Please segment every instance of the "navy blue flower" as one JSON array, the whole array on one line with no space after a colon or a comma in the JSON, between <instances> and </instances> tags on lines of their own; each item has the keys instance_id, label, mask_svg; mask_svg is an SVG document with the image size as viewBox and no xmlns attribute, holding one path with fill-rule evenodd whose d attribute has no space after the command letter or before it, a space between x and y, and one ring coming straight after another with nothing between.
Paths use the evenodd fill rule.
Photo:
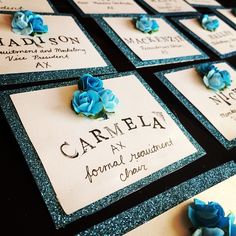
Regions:
<instances>
[{"instance_id":1,"label":"navy blue flower","mask_svg":"<svg viewBox=\"0 0 236 236\"><path fill-rule=\"evenodd\" d=\"M95 77L90 74L85 74L80 78L79 83L79 87L83 90L87 91L88 90L93 90L98 92L103 90L104 89L103 86L103 81L97 77Z\"/></svg>"},{"instance_id":2,"label":"navy blue flower","mask_svg":"<svg viewBox=\"0 0 236 236\"><path fill-rule=\"evenodd\" d=\"M205 14L201 17L200 21L201 19L201 24L204 29L210 31L214 31L219 27L219 23L218 19L215 19L211 18L206 14Z\"/></svg>"}]
</instances>

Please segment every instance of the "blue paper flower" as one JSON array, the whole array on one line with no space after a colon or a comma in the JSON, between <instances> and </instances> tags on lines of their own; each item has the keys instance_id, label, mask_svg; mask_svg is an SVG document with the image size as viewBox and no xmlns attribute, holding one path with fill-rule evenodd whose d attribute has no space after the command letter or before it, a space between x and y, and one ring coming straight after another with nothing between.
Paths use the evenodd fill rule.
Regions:
<instances>
[{"instance_id":1,"label":"blue paper flower","mask_svg":"<svg viewBox=\"0 0 236 236\"><path fill-rule=\"evenodd\" d=\"M98 92L103 90L104 89L103 86L103 81L97 77L94 77L90 74L85 74L80 78L79 83L79 87L83 90L87 91L88 90L93 90Z\"/></svg>"},{"instance_id":2,"label":"blue paper flower","mask_svg":"<svg viewBox=\"0 0 236 236\"><path fill-rule=\"evenodd\" d=\"M42 16L41 16L38 14L34 14L33 12L29 11L19 11L14 14L14 15L11 23L13 32L14 32L21 35L30 35L32 36L38 34L42 34L48 32L48 26L46 25L44 25Z\"/></svg>"},{"instance_id":3,"label":"blue paper flower","mask_svg":"<svg viewBox=\"0 0 236 236\"><path fill-rule=\"evenodd\" d=\"M150 33L155 32L159 30L159 26L156 21L157 20L152 20L148 17L144 15L142 16L141 16L135 19L135 24L136 28L145 33Z\"/></svg>"},{"instance_id":4,"label":"blue paper flower","mask_svg":"<svg viewBox=\"0 0 236 236\"><path fill-rule=\"evenodd\" d=\"M219 228L200 228L196 230L192 235L193 236L224 236L225 234L223 230Z\"/></svg>"},{"instance_id":5,"label":"blue paper flower","mask_svg":"<svg viewBox=\"0 0 236 236\"><path fill-rule=\"evenodd\" d=\"M114 95L112 91L108 89L103 90L100 94L101 100L103 104L105 111L110 112L114 112L116 107L119 102L118 98Z\"/></svg>"},{"instance_id":6,"label":"blue paper flower","mask_svg":"<svg viewBox=\"0 0 236 236\"><path fill-rule=\"evenodd\" d=\"M90 118L98 118L102 117L108 119L107 112L115 112L115 109L119 101L118 99L112 91L108 89L104 89L103 85L103 81L97 77L94 77L90 74L84 74L80 79L78 83L79 90L75 91L72 100L71 105L72 103L72 109L78 114L82 114Z\"/></svg>"},{"instance_id":7,"label":"blue paper flower","mask_svg":"<svg viewBox=\"0 0 236 236\"><path fill-rule=\"evenodd\" d=\"M77 114L81 114L80 113L86 116L92 117L96 117L103 109L103 105L101 101L100 102L100 97L98 93L96 91L90 90L81 92L81 91L78 90L74 92L72 102L72 106L74 110Z\"/></svg>"},{"instance_id":8,"label":"blue paper flower","mask_svg":"<svg viewBox=\"0 0 236 236\"><path fill-rule=\"evenodd\" d=\"M219 27L219 23L218 19L214 19L210 18L207 14L204 14L201 18L200 20L201 22L202 27L206 30L210 31L214 31Z\"/></svg>"},{"instance_id":9,"label":"blue paper flower","mask_svg":"<svg viewBox=\"0 0 236 236\"><path fill-rule=\"evenodd\" d=\"M203 81L206 87L215 91L219 91L224 89L230 86L232 81L231 82L231 77L228 71L225 70L221 71L215 66L211 64L207 63L205 64L204 64L197 66L197 70L203 77Z\"/></svg>"}]
</instances>

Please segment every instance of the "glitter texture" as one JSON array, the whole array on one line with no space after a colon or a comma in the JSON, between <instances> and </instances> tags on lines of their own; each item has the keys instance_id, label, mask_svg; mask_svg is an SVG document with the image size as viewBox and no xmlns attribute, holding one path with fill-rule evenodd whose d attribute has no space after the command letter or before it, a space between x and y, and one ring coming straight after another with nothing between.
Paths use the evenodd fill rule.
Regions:
<instances>
[{"instance_id":1,"label":"glitter texture","mask_svg":"<svg viewBox=\"0 0 236 236\"><path fill-rule=\"evenodd\" d=\"M133 192L134 192L156 180L190 163L204 155L206 153L202 148L192 137L154 92L146 82L141 78L137 72L127 72L114 75L99 77L102 79L107 79L134 74L148 91L165 110L177 124L182 131L188 138L190 142L194 145L197 151L193 154L158 171L130 185L125 188L115 192L93 203L86 207L81 209L70 215L66 215L57 199L54 191L49 179L37 154L24 128L12 102L9 95L29 91L33 91L50 88L67 86L78 83L76 81L66 82L62 82L55 84L30 87L13 90L5 91L0 95L0 104L16 138L22 151L28 165L31 171L50 213L57 228L61 227L82 217L96 212Z\"/></svg>"},{"instance_id":2,"label":"glitter texture","mask_svg":"<svg viewBox=\"0 0 236 236\"><path fill-rule=\"evenodd\" d=\"M122 235L135 228L150 220L173 207L190 198L224 180L236 174L236 165L233 160L223 165L199 175L196 177L186 181L160 194L128 210L117 215L78 234L77 235L85 236L106 235Z\"/></svg>"},{"instance_id":3,"label":"glitter texture","mask_svg":"<svg viewBox=\"0 0 236 236\"><path fill-rule=\"evenodd\" d=\"M215 138L227 149L228 149L232 148L236 146L236 138L230 141L225 138L212 124L193 104L174 86L165 76L165 74L174 72L195 67L197 65L190 65L192 66L183 67L176 69L168 70L156 73L155 74L161 81L184 105L205 127L206 128L210 131ZM211 62L214 64L220 63L218 62ZM220 61L223 62L228 63L224 61Z\"/></svg>"},{"instance_id":4,"label":"glitter texture","mask_svg":"<svg viewBox=\"0 0 236 236\"><path fill-rule=\"evenodd\" d=\"M154 18L156 18L158 23L158 18L162 19L167 23L180 35L188 42L199 51L200 55L189 56L165 59L150 60L146 60L144 61L139 58L124 42L108 24L102 18L94 17L95 20L98 24L111 39L116 45L128 58L133 64L136 68L149 66L166 64L183 62L187 61L191 61L203 59L208 59L208 56L200 49L195 45L177 29L169 22L163 17L161 16L156 17L152 16L149 17ZM134 15L120 15L118 16L127 17L134 17ZM116 16L111 16L114 17Z\"/></svg>"},{"instance_id":5,"label":"glitter texture","mask_svg":"<svg viewBox=\"0 0 236 236\"><path fill-rule=\"evenodd\" d=\"M197 19L197 17L188 16L186 17L177 17L172 19L181 27L190 34L203 44L207 47L217 55L221 58L225 58L230 57L236 55L236 50L232 52L223 54L219 53L216 49L207 43L206 42L206 41L201 38L193 32L190 30L184 25L180 22L180 20L189 19ZM209 17L215 16L211 14L212 15L209 14ZM201 27L200 25L199 23L199 27Z\"/></svg>"},{"instance_id":6,"label":"glitter texture","mask_svg":"<svg viewBox=\"0 0 236 236\"><path fill-rule=\"evenodd\" d=\"M0 85L17 84L32 82L35 82L48 80L54 80L78 77L88 72L94 75L99 75L104 74L115 73L116 71L112 64L110 62L102 51L83 27L73 15L67 14L52 14L54 15L67 16L71 16L86 36L96 49L105 62L106 62L107 66L103 67L84 68L80 69L70 69L60 70L50 71L36 72L24 73L4 74L0 74ZM44 15L53 15L51 14L41 14Z\"/></svg>"}]
</instances>

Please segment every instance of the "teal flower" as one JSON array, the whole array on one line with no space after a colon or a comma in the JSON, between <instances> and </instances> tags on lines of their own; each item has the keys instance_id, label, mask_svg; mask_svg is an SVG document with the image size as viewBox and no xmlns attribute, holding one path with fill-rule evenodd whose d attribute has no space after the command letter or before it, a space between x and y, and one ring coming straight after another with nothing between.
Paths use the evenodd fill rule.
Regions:
<instances>
[{"instance_id":1,"label":"teal flower","mask_svg":"<svg viewBox=\"0 0 236 236\"><path fill-rule=\"evenodd\" d=\"M152 20L148 17L144 15L142 16L141 16L136 19L135 20L135 24L136 28L145 33L150 33L155 32L159 30L159 26L156 21L157 20Z\"/></svg>"},{"instance_id":2,"label":"teal flower","mask_svg":"<svg viewBox=\"0 0 236 236\"><path fill-rule=\"evenodd\" d=\"M196 230L192 235L193 236L224 236L225 234L223 230L219 228L200 228Z\"/></svg>"},{"instance_id":3,"label":"teal flower","mask_svg":"<svg viewBox=\"0 0 236 236\"><path fill-rule=\"evenodd\" d=\"M206 30L210 31L214 31L219 27L219 23L218 19L214 19L210 18L207 14L204 14L201 18L200 20L201 22L202 27Z\"/></svg>"},{"instance_id":4,"label":"teal flower","mask_svg":"<svg viewBox=\"0 0 236 236\"><path fill-rule=\"evenodd\" d=\"M105 111L110 112L114 112L116 107L119 102L118 98L114 95L112 91L108 89L103 90L100 94L101 100L103 104Z\"/></svg>"},{"instance_id":5,"label":"teal flower","mask_svg":"<svg viewBox=\"0 0 236 236\"><path fill-rule=\"evenodd\" d=\"M80 78L79 83L79 87L83 90L87 91L88 90L93 90L98 92L103 90L104 89L103 86L103 81L97 77L94 77L90 74L85 74Z\"/></svg>"},{"instance_id":6,"label":"teal flower","mask_svg":"<svg viewBox=\"0 0 236 236\"><path fill-rule=\"evenodd\" d=\"M201 74L203 75L203 81L206 87L213 90L217 92L226 88L230 86L232 81L231 82L231 77L228 71L225 70L221 71L215 66L208 63L207 64L203 64L197 67L197 71Z\"/></svg>"},{"instance_id":7,"label":"teal flower","mask_svg":"<svg viewBox=\"0 0 236 236\"><path fill-rule=\"evenodd\" d=\"M72 102L72 107L74 111L78 114L82 114L89 117L94 118L96 118L103 109L103 105L100 99L100 98L99 94L95 91L90 90L82 92L78 90L74 92Z\"/></svg>"},{"instance_id":8,"label":"teal flower","mask_svg":"<svg viewBox=\"0 0 236 236\"><path fill-rule=\"evenodd\" d=\"M11 23L13 32L14 32L21 35L30 35L32 36L38 34L42 34L48 32L48 26L43 24L43 19L41 16L30 11L19 11L14 14L14 15Z\"/></svg>"}]
</instances>

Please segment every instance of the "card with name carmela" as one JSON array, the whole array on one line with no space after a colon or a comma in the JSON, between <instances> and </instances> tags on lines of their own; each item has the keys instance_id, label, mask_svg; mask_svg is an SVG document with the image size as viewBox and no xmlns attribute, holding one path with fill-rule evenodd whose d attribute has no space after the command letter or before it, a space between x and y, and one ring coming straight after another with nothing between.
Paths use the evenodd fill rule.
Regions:
<instances>
[{"instance_id":1,"label":"card with name carmela","mask_svg":"<svg viewBox=\"0 0 236 236\"><path fill-rule=\"evenodd\" d=\"M138 236L149 235L147 236L166 235L176 236L191 235L235 235L236 229L236 220L232 217L236 215L235 195L236 193L236 164L232 161L197 176L178 185L134 207L90 228L77 234L77 236L104 235L115 235ZM223 228L215 227L215 225L223 219L227 220ZM196 228L201 224L205 225L212 224L214 227L208 225L207 233L201 234L202 230L205 231L205 227ZM222 234L211 234L208 232L215 232L216 229ZM199 218L195 217L196 208ZM199 208L194 199L198 199ZM195 225L191 222L196 218ZM189 217L188 212L194 213ZM226 234L230 230L232 234Z\"/></svg>"},{"instance_id":2,"label":"card with name carmela","mask_svg":"<svg viewBox=\"0 0 236 236\"><path fill-rule=\"evenodd\" d=\"M193 14L193 13L197 12L197 10L193 8L193 7L183 0L142 0L144 1L140 1L144 4L150 9L155 11L155 13L172 14L184 14L189 13Z\"/></svg>"},{"instance_id":3,"label":"card with name carmela","mask_svg":"<svg viewBox=\"0 0 236 236\"><path fill-rule=\"evenodd\" d=\"M30 14L37 19L43 19L42 30L49 30L44 34L32 32L30 26L22 30L17 29L17 23L21 24L15 20L25 19L21 17L13 18L13 14L0 14L0 58L1 62L0 73L0 85L20 83L54 79L60 79L77 76L82 74L88 70L94 74L110 73L116 71L100 49L79 23L70 15L38 15L28 11L26 12L17 12L18 15ZM31 35L22 35L26 32L31 32ZM15 23L14 29L11 22ZM63 28L61 24L63 21Z\"/></svg>"},{"instance_id":4,"label":"card with name carmela","mask_svg":"<svg viewBox=\"0 0 236 236\"><path fill-rule=\"evenodd\" d=\"M236 28L236 12L235 8L233 9L224 8L220 9L216 9L215 12L215 13L224 19L224 21L231 25L235 30Z\"/></svg>"},{"instance_id":5,"label":"card with name carmela","mask_svg":"<svg viewBox=\"0 0 236 236\"><path fill-rule=\"evenodd\" d=\"M184 18L179 17L174 19L176 22L191 34L197 39L209 48L221 58L224 58L236 55L236 32L234 28L233 28L221 19L215 15L205 15L207 18L206 22L202 26L201 19L204 16L192 17L182 17Z\"/></svg>"},{"instance_id":6,"label":"card with name carmela","mask_svg":"<svg viewBox=\"0 0 236 236\"><path fill-rule=\"evenodd\" d=\"M98 92L92 90L81 92L75 83L42 86L3 92L0 102L12 129L15 134L33 175L40 189L54 221L57 227L61 227L83 216L91 214L143 187L155 180L176 170L201 157L205 152L196 142L138 74L134 72L104 77L99 83L82 81L97 81L97 78L86 75L79 79L79 88L82 82L84 88L89 84L103 84L109 95L112 91L112 96L104 95L104 91L98 93L102 97L97 100ZM91 116L98 110L102 102L103 109L108 111L117 103L116 110L102 115ZM83 101L93 101L89 107ZM132 91L126 92L128 87L132 87ZM46 185L51 187L45 189Z\"/></svg>"},{"instance_id":7,"label":"card with name carmela","mask_svg":"<svg viewBox=\"0 0 236 236\"><path fill-rule=\"evenodd\" d=\"M119 48L137 68L141 67L173 63L209 58L204 53L191 42L180 32L163 17L143 15L138 17L134 16L114 16L99 18L95 18L96 21Z\"/></svg>"},{"instance_id":8,"label":"card with name carmela","mask_svg":"<svg viewBox=\"0 0 236 236\"><path fill-rule=\"evenodd\" d=\"M37 0L37 2L33 1L23 0L16 0L18 1L12 0L0 0L0 11L15 11L30 10L35 12L54 13L54 11L53 6L49 0Z\"/></svg>"},{"instance_id":9,"label":"card with name carmela","mask_svg":"<svg viewBox=\"0 0 236 236\"><path fill-rule=\"evenodd\" d=\"M197 118L215 137L220 142L228 149L236 146L236 73L235 69L225 62L219 62L211 64L206 63L198 65L161 72L156 74L157 76Z\"/></svg>"},{"instance_id":10,"label":"card with name carmela","mask_svg":"<svg viewBox=\"0 0 236 236\"><path fill-rule=\"evenodd\" d=\"M101 16L104 15L125 14L146 14L145 10L140 7L134 0L105 0L107 1L101 0L95 0L97 1L91 0L69 0L73 6L77 9L80 14L85 15L97 15Z\"/></svg>"},{"instance_id":11,"label":"card with name carmela","mask_svg":"<svg viewBox=\"0 0 236 236\"><path fill-rule=\"evenodd\" d=\"M222 5L218 2L215 0L187 0L185 1L192 5L198 7L202 7L215 8L222 7Z\"/></svg>"}]
</instances>

